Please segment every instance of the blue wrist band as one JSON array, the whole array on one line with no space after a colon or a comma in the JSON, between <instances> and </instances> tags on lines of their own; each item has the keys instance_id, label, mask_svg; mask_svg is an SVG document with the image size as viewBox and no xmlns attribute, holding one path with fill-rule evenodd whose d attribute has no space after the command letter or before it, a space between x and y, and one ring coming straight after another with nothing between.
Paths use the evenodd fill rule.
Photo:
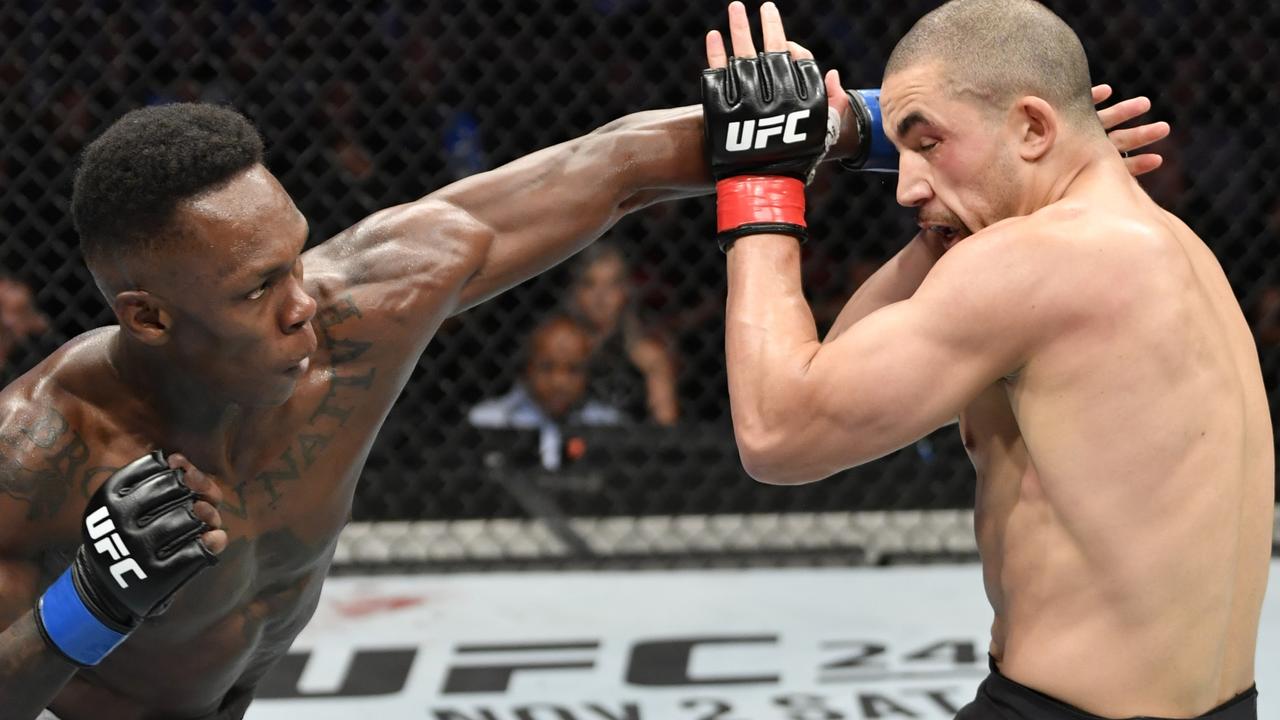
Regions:
<instances>
[{"instance_id":1,"label":"blue wrist band","mask_svg":"<svg viewBox=\"0 0 1280 720\"><path fill-rule=\"evenodd\" d=\"M867 111L867 127L860 127L859 131L865 133L861 156L850 161L841 161L847 169L865 172L889 172L896 173L898 169L898 151L888 139L884 131L880 102L880 88L855 90L849 93L851 101L856 103L860 100Z\"/></svg>"},{"instance_id":2,"label":"blue wrist band","mask_svg":"<svg viewBox=\"0 0 1280 720\"><path fill-rule=\"evenodd\" d=\"M126 633L116 631L107 626L86 607L75 588L70 566L42 595L37 605L37 611L39 623L47 639L69 659L81 665L90 666L97 664L127 637Z\"/></svg>"}]
</instances>

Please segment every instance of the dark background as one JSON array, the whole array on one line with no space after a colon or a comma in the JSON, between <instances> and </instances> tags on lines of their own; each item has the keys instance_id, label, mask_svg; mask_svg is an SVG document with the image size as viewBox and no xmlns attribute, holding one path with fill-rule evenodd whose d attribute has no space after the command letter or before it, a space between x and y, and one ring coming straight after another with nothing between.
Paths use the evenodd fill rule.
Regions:
<instances>
[{"instance_id":1,"label":"dark background","mask_svg":"<svg viewBox=\"0 0 1280 720\"><path fill-rule=\"evenodd\" d=\"M76 2L6 2L0 5L0 120L4 130L0 165L0 270L32 286L38 306L52 318L53 332L19 348L4 370L12 378L64 340L111 320L79 256L68 210L72 173L83 146L127 110L146 104L197 100L232 104L257 122L267 143L269 164L310 220L315 244L378 208L411 200L457 179L586 132L629 111L695 103L704 31L725 25L722 3L681 0L481 0L404 3L216 2L175 6L150 2ZM730 437L723 359L724 261L712 242L713 201L702 198L655 208L621 221L609 236L627 250L641 314L678 357L681 421L676 430L644 427L620 442L616 436L588 437L591 472L607 475L590 490L553 490L569 513L592 515L967 507L973 503L972 471L951 428L875 464L812 487L781 489L756 485L742 474ZM1280 143L1273 128L1280 102L1280 10L1275 3L1216 0L1076 1L1048 2L1078 31L1088 51L1095 81L1111 83L1120 97L1151 95L1157 117L1173 122L1174 135L1160 146L1167 165L1143 182L1156 200L1188 222L1216 252L1251 319L1270 288L1280 287ZM356 520L517 516L523 512L485 464L484 438L464 422L467 408L508 388L518 370L513 359L537 316L556 305L568 277L558 268L448 323L429 347L375 448L355 505ZM813 241L806 246L806 286L816 306L832 307L848 296L851 264L888 258L912 235L913 216L893 203L893 176L863 176L825 171L809 196ZM874 87L893 44L934 2L784 2L780 3L790 33L853 86ZM1275 415L1280 346L1260 345Z\"/></svg>"}]
</instances>

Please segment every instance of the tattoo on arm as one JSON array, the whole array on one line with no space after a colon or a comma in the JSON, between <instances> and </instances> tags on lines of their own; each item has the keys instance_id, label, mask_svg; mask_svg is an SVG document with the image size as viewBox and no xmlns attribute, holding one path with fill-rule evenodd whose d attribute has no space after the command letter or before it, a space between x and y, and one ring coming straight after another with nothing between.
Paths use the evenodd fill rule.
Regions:
<instances>
[{"instance_id":1,"label":"tattoo on arm","mask_svg":"<svg viewBox=\"0 0 1280 720\"><path fill-rule=\"evenodd\" d=\"M341 324L345 320L353 316L358 318L363 317L351 294L347 293L334 301L332 305L320 309L317 313L317 320L320 327L327 331L331 327Z\"/></svg>"},{"instance_id":2,"label":"tattoo on arm","mask_svg":"<svg viewBox=\"0 0 1280 720\"><path fill-rule=\"evenodd\" d=\"M61 509L76 478L84 474L80 481L81 491L86 494L91 472L96 475L105 468L91 468L85 471L90 454L87 444L56 409L44 408L34 421L0 437L0 493L28 503L27 520L37 520L55 516Z\"/></svg>"},{"instance_id":3,"label":"tattoo on arm","mask_svg":"<svg viewBox=\"0 0 1280 720\"><path fill-rule=\"evenodd\" d=\"M328 351L330 365L326 370L329 383L326 393L308 419L306 431L299 434L272 466L250 479L240 482L223 502L221 509L241 518L248 518L248 499L258 488L266 493L269 508L275 509L283 496L281 486L301 478L304 471L312 467L360 402L356 394L368 392L373 386L377 368L370 367L364 373L342 373L342 369L359 358L374 346L374 342L336 336L332 330L351 317L363 317L352 296L348 294L337 299L317 314L320 346Z\"/></svg>"},{"instance_id":4,"label":"tattoo on arm","mask_svg":"<svg viewBox=\"0 0 1280 720\"><path fill-rule=\"evenodd\" d=\"M95 490L111 475L121 468L114 466L95 466L89 468L84 471L80 484L80 491L84 498L88 499Z\"/></svg>"}]
</instances>

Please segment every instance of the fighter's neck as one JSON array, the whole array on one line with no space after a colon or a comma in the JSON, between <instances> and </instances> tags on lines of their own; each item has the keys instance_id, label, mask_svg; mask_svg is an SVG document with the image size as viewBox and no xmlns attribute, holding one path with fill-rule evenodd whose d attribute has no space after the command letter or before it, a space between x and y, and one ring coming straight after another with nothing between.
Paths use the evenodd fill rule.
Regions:
<instances>
[{"instance_id":1,"label":"fighter's neck","mask_svg":"<svg viewBox=\"0 0 1280 720\"><path fill-rule=\"evenodd\" d=\"M239 430L246 422L246 410L239 405L210 395L206 385L197 378L186 375L156 354L135 346L119 331L108 347L108 359L114 373L128 393L127 405L131 423L160 449L170 452L181 451L202 467L213 467L229 460L233 443Z\"/></svg>"},{"instance_id":2,"label":"fighter's neck","mask_svg":"<svg viewBox=\"0 0 1280 720\"><path fill-rule=\"evenodd\" d=\"M1068 198L1084 196L1096 193L1100 185L1110 187L1118 183L1132 185L1132 178L1120 157L1109 144L1092 143L1070 157L1057 160L1058 167L1042 174L1044 182L1028 193L1021 214L1028 215Z\"/></svg>"}]
</instances>

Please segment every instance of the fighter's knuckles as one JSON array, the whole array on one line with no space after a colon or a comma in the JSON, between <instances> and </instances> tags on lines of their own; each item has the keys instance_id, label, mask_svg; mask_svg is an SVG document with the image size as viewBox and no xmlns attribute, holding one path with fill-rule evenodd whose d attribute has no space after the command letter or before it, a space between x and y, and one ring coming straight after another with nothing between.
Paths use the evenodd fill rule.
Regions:
<instances>
[{"instance_id":1,"label":"fighter's knuckles","mask_svg":"<svg viewBox=\"0 0 1280 720\"><path fill-rule=\"evenodd\" d=\"M223 529L215 529L206 532L201 535L199 540L209 552L215 555L221 554L226 548L228 544L228 535Z\"/></svg>"},{"instance_id":2,"label":"fighter's knuckles","mask_svg":"<svg viewBox=\"0 0 1280 720\"><path fill-rule=\"evenodd\" d=\"M198 471L183 471L181 478L181 482L188 488L194 492L201 493L208 489L213 483L202 473Z\"/></svg>"},{"instance_id":3,"label":"fighter's knuckles","mask_svg":"<svg viewBox=\"0 0 1280 720\"><path fill-rule=\"evenodd\" d=\"M198 493L201 497L207 500L216 507L222 504L224 497L221 488L214 482L210 480L207 488Z\"/></svg>"},{"instance_id":4,"label":"fighter's knuckles","mask_svg":"<svg viewBox=\"0 0 1280 720\"><path fill-rule=\"evenodd\" d=\"M183 470L182 481L184 485L194 492L201 495L207 495L217 492L217 486L212 477L192 465L188 464Z\"/></svg>"},{"instance_id":5,"label":"fighter's knuckles","mask_svg":"<svg viewBox=\"0 0 1280 720\"><path fill-rule=\"evenodd\" d=\"M198 520L211 528L217 529L222 527L222 519L220 514L214 505L203 500L198 500L193 503L191 510L192 515Z\"/></svg>"}]
</instances>

